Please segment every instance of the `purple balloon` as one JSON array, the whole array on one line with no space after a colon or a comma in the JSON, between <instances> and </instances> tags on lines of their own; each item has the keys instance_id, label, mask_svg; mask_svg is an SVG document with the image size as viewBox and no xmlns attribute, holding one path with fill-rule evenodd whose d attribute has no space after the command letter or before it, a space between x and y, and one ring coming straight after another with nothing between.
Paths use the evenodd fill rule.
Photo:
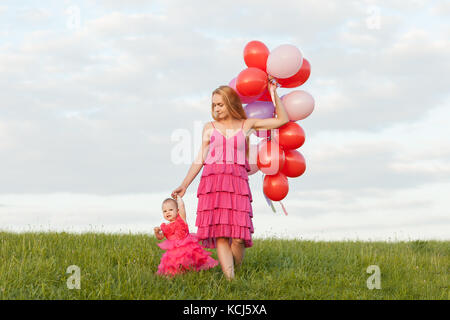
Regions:
<instances>
[{"instance_id":1,"label":"purple balloon","mask_svg":"<svg viewBox=\"0 0 450 320\"><path fill-rule=\"evenodd\" d=\"M274 117L275 108L272 102L264 101L255 101L257 102L250 103L244 107L244 109L248 118L258 118L263 119L270 118ZM255 134L261 138L265 138L271 136L270 130L258 130Z\"/></svg>"},{"instance_id":2,"label":"purple balloon","mask_svg":"<svg viewBox=\"0 0 450 320\"><path fill-rule=\"evenodd\" d=\"M274 117L275 108L272 102L264 101L256 101L246 105L244 109L248 118L259 118L263 119L270 118Z\"/></svg>"}]
</instances>

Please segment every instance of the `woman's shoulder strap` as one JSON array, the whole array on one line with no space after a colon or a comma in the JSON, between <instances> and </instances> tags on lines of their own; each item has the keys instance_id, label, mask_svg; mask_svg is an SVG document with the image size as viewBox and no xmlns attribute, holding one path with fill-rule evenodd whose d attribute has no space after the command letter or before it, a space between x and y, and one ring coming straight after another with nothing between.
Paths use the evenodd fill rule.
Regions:
<instances>
[{"instance_id":1,"label":"woman's shoulder strap","mask_svg":"<svg viewBox=\"0 0 450 320\"><path fill-rule=\"evenodd\" d=\"M212 121L211 123L214 128L216 127L214 125Z\"/></svg>"}]
</instances>

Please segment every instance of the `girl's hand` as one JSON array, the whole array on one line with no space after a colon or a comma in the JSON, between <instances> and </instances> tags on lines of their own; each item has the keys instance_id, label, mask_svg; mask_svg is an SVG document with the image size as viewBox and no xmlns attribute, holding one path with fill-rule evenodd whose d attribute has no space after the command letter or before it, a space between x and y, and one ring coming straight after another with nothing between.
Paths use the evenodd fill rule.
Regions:
<instances>
[{"instance_id":1,"label":"girl's hand","mask_svg":"<svg viewBox=\"0 0 450 320\"><path fill-rule=\"evenodd\" d=\"M161 228L159 227L155 227L154 230L155 233L159 233L161 230Z\"/></svg>"},{"instance_id":2,"label":"girl's hand","mask_svg":"<svg viewBox=\"0 0 450 320\"><path fill-rule=\"evenodd\" d=\"M180 186L174 190L171 195L172 196L175 200L177 195L181 197L185 194L187 188L183 186Z\"/></svg>"}]
</instances>

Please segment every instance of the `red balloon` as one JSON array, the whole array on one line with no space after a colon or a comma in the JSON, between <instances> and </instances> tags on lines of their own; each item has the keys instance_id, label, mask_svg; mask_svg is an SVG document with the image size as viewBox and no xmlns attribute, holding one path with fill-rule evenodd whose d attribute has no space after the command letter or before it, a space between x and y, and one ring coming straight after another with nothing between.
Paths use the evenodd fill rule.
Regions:
<instances>
[{"instance_id":1,"label":"red balloon","mask_svg":"<svg viewBox=\"0 0 450 320\"><path fill-rule=\"evenodd\" d=\"M288 193L289 189L288 178L281 172L275 175L265 175L263 183L263 191L266 196L273 201L279 201L285 198Z\"/></svg>"},{"instance_id":2,"label":"red balloon","mask_svg":"<svg viewBox=\"0 0 450 320\"><path fill-rule=\"evenodd\" d=\"M266 72L266 67L267 59L270 53L270 51L264 43L254 40L256 41L251 41L245 46L243 56L244 54L244 61L248 67L253 67L258 68L265 72Z\"/></svg>"},{"instance_id":3,"label":"red balloon","mask_svg":"<svg viewBox=\"0 0 450 320\"><path fill-rule=\"evenodd\" d=\"M236 83L237 77L235 77L229 82L229 86L234 89L239 96L242 104L246 104L254 102L260 97L258 96L253 97L247 96L243 96L237 91L236 87Z\"/></svg>"},{"instance_id":4,"label":"red balloon","mask_svg":"<svg viewBox=\"0 0 450 320\"><path fill-rule=\"evenodd\" d=\"M266 89L262 92L264 93L256 100L261 101L268 101L272 102L272 98L268 89Z\"/></svg>"},{"instance_id":5,"label":"red balloon","mask_svg":"<svg viewBox=\"0 0 450 320\"><path fill-rule=\"evenodd\" d=\"M239 93L244 96L260 96L267 87L268 78L267 73L258 68L250 67L249 68L242 70L237 77L236 82L236 88Z\"/></svg>"},{"instance_id":6,"label":"red balloon","mask_svg":"<svg viewBox=\"0 0 450 320\"><path fill-rule=\"evenodd\" d=\"M303 129L295 122L289 122L279 128L277 137L276 138L278 141L280 146L285 150L296 149L303 145L305 141L305 134Z\"/></svg>"},{"instance_id":7,"label":"red balloon","mask_svg":"<svg viewBox=\"0 0 450 320\"><path fill-rule=\"evenodd\" d=\"M283 149L281 148L279 144L273 141L268 141L262 140L264 141L260 142L258 147L257 164L258 167L263 173L267 174L272 175L276 174L284 167L285 157Z\"/></svg>"},{"instance_id":8,"label":"red balloon","mask_svg":"<svg viewBox=\"0 0 450 320\"><path fill-rule=\"evenodd\" d=\"M285 154L285 163L281 172L288 177L298 177L304 173L306 169L305 159L304 158L300 152L296 150L284 150Z\"/></svg>"},{"instance_id":9,"label":"red balloon","mask_svg":"<svg viewBox=\"0 0 450 320\"><path fill-rule=\"evenodd\" d=\"M304 58L303 57L303 62L301 67L298 72L294 75L288 78L276 78L277 82L282 86L280 87L291 88L298 87L307 81L310 75L311 71L311 66L308 60Z\"/></svg>"}]
</instances>

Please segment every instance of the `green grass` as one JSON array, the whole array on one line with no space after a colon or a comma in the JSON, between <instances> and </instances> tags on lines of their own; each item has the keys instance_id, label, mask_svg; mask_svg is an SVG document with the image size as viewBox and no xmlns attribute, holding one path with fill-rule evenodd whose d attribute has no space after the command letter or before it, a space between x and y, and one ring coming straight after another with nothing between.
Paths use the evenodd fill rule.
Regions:
<instances>
[{"instance_id":1,"label":"green grass","mask_svg":"<svg viewBox=\"0 0 450 320\"><path fill-rule=\"evenodd\" d=\"M199 273L192 272L169 279L155 275L163 251L156 245L159 241L154 237L147 235L86 233L82 234L58 233L17 233L0 232L0 299L262 299L449 299L449 260L450 246L448 241L376 242L322 242L298 240L264 239L254 239L254 246L246 250L244 263L232 283L226 280L219 266ZM70 274L65 274L69 265L77 265L81 270L81 290L68 290L66 283ZM381 289L368 290L366 283L369 275L366 270L369 265L379 265L381 272ZM218 253L214 250L209 250L215 259Z\"/></svg>"}]
</instances>

